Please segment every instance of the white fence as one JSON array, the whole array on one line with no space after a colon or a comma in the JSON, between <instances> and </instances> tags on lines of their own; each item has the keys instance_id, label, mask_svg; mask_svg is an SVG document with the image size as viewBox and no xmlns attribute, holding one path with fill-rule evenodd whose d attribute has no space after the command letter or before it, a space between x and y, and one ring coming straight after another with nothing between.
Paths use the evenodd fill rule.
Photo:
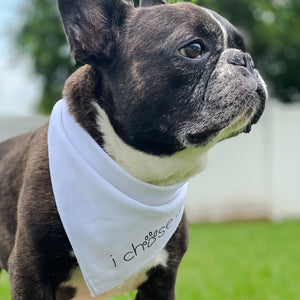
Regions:
<instances>
[{"instance_id":1,"label":"white fence","mask_svg":"<svg viewBox=\"0 0 300 300\"><path fill-rule=\"evenodd\" d=\"M218 144L211 150L209 163L207 169L197 176L190 180L190 184L186 207L188 217L191 222L234 220L261 218L280 219L285 218L300 217L300 105L284 105L270 101L261 120L252 130L251 134L244 134ZM0 141L19 133L34 129L45 122L46 118L37 116L29 118L0 118Z\"/></svg>"},{"instance_id":2,"label":"white fence","mask_svg":"<svg viewBox=\"0 0 300 300\"><path fill-rule=\"evenodd\" d=\"M210 152L210 161L206 170L191 180L187 203L187 210L189 218L192 222L203 221L215 221L260 218L278 219L300 217L300 105L285 105L275 102L269 102L261 120L252 130L250 134L244 134L220 143Z\"/></svg>"},{"instance_id":3,"label":"white fence","mask_svg":"<svg viewBox=\"0 0 300 300\"><path fill-rule=\"evenodd\" d=\"M48 118L43 116L37 115L28 117L26 116L22 116L10 117L5 115L3 116L0 115L0 142L4 140L22 133L30 131L35 129L47 122Z\"/></svg>"}]
</instances>

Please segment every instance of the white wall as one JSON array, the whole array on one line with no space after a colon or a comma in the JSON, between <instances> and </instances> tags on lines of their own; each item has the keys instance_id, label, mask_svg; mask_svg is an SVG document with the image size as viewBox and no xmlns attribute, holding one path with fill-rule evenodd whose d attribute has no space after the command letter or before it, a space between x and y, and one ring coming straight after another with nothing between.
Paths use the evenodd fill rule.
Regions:
<instances>
[{"instance_id":1,"label":"white wall","mask_svg":"<svg viewBox=\"0 0 300 300\"><path fill-rule=\"evenodd\" d=\"M239 136L219 143L210 152L210 159L207 169L197 176L190 180L189 191L186 204L188 218L191 222L206 221L238 220L242 219L263 218L277 219L295 217L300 217L300 105L284 105L270 101L262 118L258 124L253 127L251 134L243 134ZM34 129L46 122L47 118L36 116L29 118L23 117L16 118L0 117L0 141L19 133Z\"/></svg>"}]
</instances>

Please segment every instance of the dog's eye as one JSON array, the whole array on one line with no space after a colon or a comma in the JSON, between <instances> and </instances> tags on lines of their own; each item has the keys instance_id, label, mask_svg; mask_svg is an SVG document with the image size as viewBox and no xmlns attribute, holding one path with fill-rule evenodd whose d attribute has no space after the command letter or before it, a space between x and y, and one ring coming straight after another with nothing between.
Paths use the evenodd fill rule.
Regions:
<instances>
[{"instance_id":1,"label":"dog's eye","mask_svg":"<svg viewBox=\"0 0 300 300\"><path fill-rule=\"evenodd\" d=\"M203 48L200 43L196 42L194 42L180 49L180 53L184 56L192 59L199 58L203 53Z\"/></svg>"}]
</instances>

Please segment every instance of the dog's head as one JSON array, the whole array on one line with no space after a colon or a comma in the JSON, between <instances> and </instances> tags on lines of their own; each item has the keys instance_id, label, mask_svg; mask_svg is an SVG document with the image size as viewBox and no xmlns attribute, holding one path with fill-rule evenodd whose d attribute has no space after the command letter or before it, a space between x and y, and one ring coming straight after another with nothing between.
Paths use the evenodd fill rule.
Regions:
<instances>
[{"instance_id":1,"label":"dog's head","mask_svg":"<svg viewBox=\"0 0 300 300\"><path fill-rule=\"evenodd\" d=\"M58 0L63 23L69 41L71 52L77 60L95 67L109 86L109 102L98 99L98 103L104 109L115 131L124 142L137 150L156 155L171 155L189 147L208 148L221 140L241 133L250 131L251 125L257 122L263 110L267 92L264 82L255 68L251 56L247 53L242 39L235 27L222 17L214 12L190 3L165 4L161 1L141 1L141 8L135 8L121 0Z\"/></svg>"}]
</instances>

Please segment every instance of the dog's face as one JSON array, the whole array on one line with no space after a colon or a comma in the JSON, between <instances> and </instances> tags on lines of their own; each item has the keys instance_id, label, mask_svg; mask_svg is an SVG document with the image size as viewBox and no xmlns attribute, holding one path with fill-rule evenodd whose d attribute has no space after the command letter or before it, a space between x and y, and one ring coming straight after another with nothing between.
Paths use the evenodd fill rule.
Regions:
<instances>
[{"instance_id":1,"label":"dog's face","mask_svg":"<svg viewBox=\"0 0 300 300\"><path fill-rule=\"evenodd\" d=\"M242 38L234 27L226 20L214 12L189 3L181 3L169 5L155 5L150 7L137 9L124 3L120 0L114 1L86 1L60 1L60 10L73 54L80 60L95 66L100 70L109 84L110 94L110 103L99 103L106 111L114 130L125 143L144 152L157 155L170 155L189 147L208 147L223 139L245 132L250 131L251 125L257 122L263 110L267 92L264 82L253 65L252 57L246 52ZM152 1L144 1L145 6Z\"/></svg>"}]
</instances>

